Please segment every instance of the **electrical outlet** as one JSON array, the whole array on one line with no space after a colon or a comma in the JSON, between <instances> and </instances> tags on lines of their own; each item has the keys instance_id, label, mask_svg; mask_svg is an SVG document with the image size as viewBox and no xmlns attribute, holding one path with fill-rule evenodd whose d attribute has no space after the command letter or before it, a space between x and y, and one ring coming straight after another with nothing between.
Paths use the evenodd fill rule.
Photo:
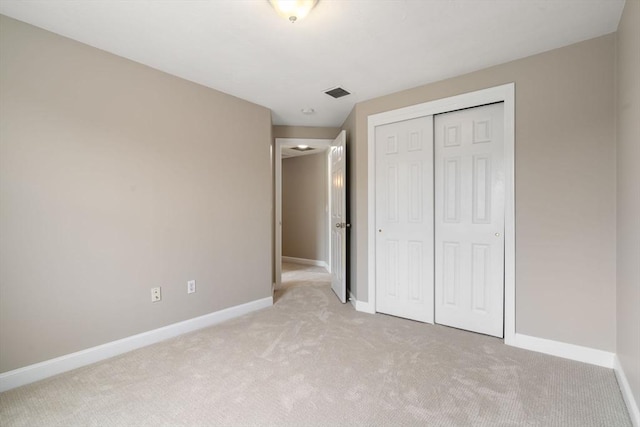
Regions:
<instances>
[{"instance_id":1,"label":"electrical outlet","mask_svg":"<svg viewBox=\"0 0 640 427\"><path fill-rule=\"evenodd\" d=\"M189 280L187 283L187 292L188 294L195 293L196 291L196 281L194 280Z\"/></svg>"},{"instance_id":2,"label":"electrical outlet","mask_svg":"<svg viewBox=\"0 0 640 427\"><path fill-rule=\"evenodd\" d=\"M156 288L151 288L151 300L152 302L156 302L161 301L161 288L159 287L154 287Z\"/></svg>"}]
</instances>

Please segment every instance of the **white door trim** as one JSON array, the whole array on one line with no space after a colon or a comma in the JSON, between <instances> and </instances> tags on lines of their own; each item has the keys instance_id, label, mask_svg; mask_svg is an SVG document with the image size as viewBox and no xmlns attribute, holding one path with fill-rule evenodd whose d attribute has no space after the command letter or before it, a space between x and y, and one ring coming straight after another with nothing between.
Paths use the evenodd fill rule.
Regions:
<instances>
[{"instance_id":1,"label":"white door trim","mask_svg":"<svg viewBox=\"0 0 640 427\"><path fill-rule=\"evenodd\" d=\"M298 145L307 145L311 147L320 148L328 151L333 140L331 139L284 138L275 138L275 166L274 170L275 178L275 214L274 218L275 246L274 263L275 261L275 289L279 289L281 284L281 279L282 273L281 269L282 263L282 230L281 226L282 216L282 147L294 147ZM327 226L328 230L327 243L329 247L329 253L330 255L331 235L331 229ZM327 171L327 186L330 187L330 177ZM329 272L331 267L330 262L328 258L327 263ZM330 224L330 219L328 216L326 224ZM330 217L330 208L326 214Z\"/></svg>"},{"instance_id":2,"label":"white door trim","mask_svg":"<svg viewBox=\"0 0 640 427\"><path fill-rule=\"evenodd\" d=\"M498 102L504 102L504 156L505 178L505 248L504 331L504 344L513 345L515 336L515 196L514 167L515 139L515 83L507 84L428 102L368 116L368 241L367 245L368 267L368 305L375 307L375 199L375 127L382 125L429 115L433 115Z\"/></svg>"}]
</instances>

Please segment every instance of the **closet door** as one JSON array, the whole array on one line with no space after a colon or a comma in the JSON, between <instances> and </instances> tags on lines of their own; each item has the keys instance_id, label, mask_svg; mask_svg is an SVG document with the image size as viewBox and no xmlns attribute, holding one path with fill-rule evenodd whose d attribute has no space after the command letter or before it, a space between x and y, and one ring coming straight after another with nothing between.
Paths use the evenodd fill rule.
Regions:
<instances>
[{"instance_id":1,"label":"closet door","mask_svg":"<svg viewBox=\"0 0 640 427\"><path fill-rule=\"evenodd\" d=\"M505 184L503 160L503 102L439 115L434 118L435 142L435 317L436 323L503 338L504 298L504 200Z\"/></svg>"},{"instance_id":2,"label":"closet door","mask_svg":"<svg viewBox=\"0 0 640 427\"><path fill-rule=\"evenodd\" d=\"M433 136L433 116L427 116L376 127L375 141L376 195L376 278L376 311L419 321L433 323Z\"/></svg>"}]
</instances>

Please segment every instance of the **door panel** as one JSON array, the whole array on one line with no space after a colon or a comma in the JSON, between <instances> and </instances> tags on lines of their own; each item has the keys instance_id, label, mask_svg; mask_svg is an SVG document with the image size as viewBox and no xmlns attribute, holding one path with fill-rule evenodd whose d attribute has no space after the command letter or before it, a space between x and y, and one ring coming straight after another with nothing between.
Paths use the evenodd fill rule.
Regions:
<instances>
[{"instance_id":1,"label":"door panel","mask_svg":"<svg viewBox=\"0 0 640 427\"><path fill-rule=\"evenodd\" d=\"M331 271L332 281L331 285L334 292L342 303L347 302L346 277L346 235L348 225L346 221L346 132L343 130L333 142L330 149L331 181L330 194L331 206Z\"/></svg>"},{"instance_id":2,"label":"door panel","mask_svg":"<svg viewBox=\"0 0 640 427\"><path fill-rule=\"evenodd\" d=\"M442 324L499 337L503 337L504 263L504 223L503 104L499 103L434 116L435 140L435 322Z\"/></svg>"},{"instance_id":3,"label":"door panel","mask_svg":"<svg viewBox=\"0 0 640 427\"><path fill-rule=\"evenodd\" d=\"M376 127L375 141L376 173L376 311L425 322L433 323L433 116L429 116Z\"/></svg>"}]
</instances>

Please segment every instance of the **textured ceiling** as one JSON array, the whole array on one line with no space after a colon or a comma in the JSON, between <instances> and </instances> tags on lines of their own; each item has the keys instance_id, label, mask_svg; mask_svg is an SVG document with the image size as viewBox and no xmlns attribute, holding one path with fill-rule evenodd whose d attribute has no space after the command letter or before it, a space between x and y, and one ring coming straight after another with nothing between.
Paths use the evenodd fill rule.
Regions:
<instances>
[{"instance_id":1,"label":"textured ceiling","mask_svg":"<svg viewBox=\"0 0 640 427\"><path fill-rule=\"evenodd\" d=\"M178 76L270 108L276 125L340 126L356 102L484 68L616 31L625 0L322 0L304 21L292 25L277 15L266 0L129 0L64 0L26 1L0 0L0 13ZM339 85L350 91L351 95L338 99L327 96L322 91ZM307 115L300 112L305 108L314 108L315 114Z\"/></svg>"}]
</instances>

